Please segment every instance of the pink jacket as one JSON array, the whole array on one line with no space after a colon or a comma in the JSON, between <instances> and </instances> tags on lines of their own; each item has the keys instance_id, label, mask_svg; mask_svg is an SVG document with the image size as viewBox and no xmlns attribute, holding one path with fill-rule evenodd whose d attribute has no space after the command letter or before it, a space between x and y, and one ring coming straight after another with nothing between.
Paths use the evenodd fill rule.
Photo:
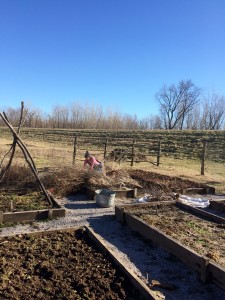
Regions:
<instances>
[{"instance_id":1,"label":"pink jacket","mask_svg":"<svg viewBox=\"0 0 225 300\"><path fill-rule=\"evenodd\" d=\"M86 166L88 164L89 165L91 170L93 169L95 165L99 165L99 163L94 156L90 156L90 157L85 159L84 162L84 166Z\"/></svg>"}]
</instances>

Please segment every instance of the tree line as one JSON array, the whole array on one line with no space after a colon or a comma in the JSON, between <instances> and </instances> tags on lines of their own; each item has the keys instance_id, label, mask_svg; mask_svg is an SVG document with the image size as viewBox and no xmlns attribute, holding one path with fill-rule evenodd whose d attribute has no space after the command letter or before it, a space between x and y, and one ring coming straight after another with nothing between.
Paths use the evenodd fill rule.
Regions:
<instances>
[{"instance_id":1,"label":"tree line","mask_svg":"<svg viewBox=\"0 0 225 300\"><path fill-rule=\"evenodd\" d=\"M81 104L77 102L70 105L55 105L52 109L51 113L47 114L36 108L29 107L25 108L25 116L23 126L34 128L90 129L104 129L117 130L121 129L128 130L146 130L157 129L180 130L186 129L193 130L220 130L225 129L225 97L214 93L209 96L205 96L202 89L198 87L190 80L182 80L177 84L173 84L169 86L164 85L156 94L154 101L158 102L160 110L158 115L151 114L140 119L135 115L121 113L112 109L104 109L99 105ZM9 107L4 110L13 125L17 127L20 117L20 108L13 108ZM0 125L4 127L4 122L0 119Z\"/></svg>"}]
</instances>

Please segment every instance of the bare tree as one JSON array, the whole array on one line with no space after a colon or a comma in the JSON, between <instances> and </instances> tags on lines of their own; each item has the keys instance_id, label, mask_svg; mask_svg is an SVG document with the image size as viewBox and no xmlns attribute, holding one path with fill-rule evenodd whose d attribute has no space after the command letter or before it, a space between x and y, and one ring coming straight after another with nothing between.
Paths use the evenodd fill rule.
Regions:
<instances>
[{"instance_id":1,"label":"bare tree","mask_svg":"<svg viewBox=\"0 0 225 300\"><path fill-rule=\"evenodd\" d=\"M182 79L177 86L173 85L168 87L164 85L156 95L156 100L159 102L160 106L161 117L164 123L165 129L174 129L176 128L183 129L184 121L187 114L191 112L199 101L199 99L201 92L200 88L196 87L192 81L188 80L184 81Z\"/></svg>"},{"instance_id":2,"label":"bare tree","mask_svg":"<svg viewBox=\"0 0 225 300\"><path fill-rule=\"evenodd\" d=\"M225 117L225 100L224 96L220 96L214 93L213 95L206 98L204 103L203 105L203 109L201 121L201 129L212 130L220 130L222 127Z\"/></svg>"},{"instance_id":3,"label":"bare tree","mask_svg":"<svg viewBox=\"0 0 225 300\"><path fill-rule=\"evenodd\" d=\"M182 96L182 100L179 106L180 114L181 115L180 122L180 128L178 129L183 129L184 121L186 116L195 109L200 100L201 90L201 89L195 86L191 80L186 80L188 81L181 81L179 84L179 91L181 92Z\"/></svg>"},{"instance_id":4,"label":"bare tree","mask_svg":"<svg viewBox=\"0 0 225 300\"><path fill-rule=\"evenodd\" d=\"M200 129L201 117L202 112L199 104L197 104L197 106L191 111L186 115L185 122L185 129L194 130Z\"/></svg>"}]
</instances>

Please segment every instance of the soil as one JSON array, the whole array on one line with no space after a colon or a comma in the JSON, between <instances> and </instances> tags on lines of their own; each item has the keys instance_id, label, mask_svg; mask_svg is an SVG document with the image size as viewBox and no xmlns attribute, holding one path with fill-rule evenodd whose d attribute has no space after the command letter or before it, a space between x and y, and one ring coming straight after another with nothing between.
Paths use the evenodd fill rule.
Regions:
<instances>
[{"instance_id":1,"label":"soil","mask_svg":"<svg viewBox=\"0 0 225 300\"><path fill-rule=\"evenodd\" d=\"M116 268L106 255L101 253L95 245L91 241L83 229L80 229L72 232L68 232L59 231L38 236L24 234L19 236L0 238L1 249L0 286L0 299L6 299L89 299L142 299L141 295L136 291Z\"/></svg>"},{"instance_id":2,"label":"soil","mask_svg":"<svg viewBox=\"0 0 225 300\"><path fill-rule=\"evenodd\" d=\"M178 300L182 299L189 300L202 300L221 299L225 300L225 292L212 283L204 284L199 280L199 276L193 271L166 252L159 248L145 242L140 236L135 234L126 226L120 224L115 218L115 211L114 207L104 208L98 206L85 195L79 194L65 198L56 199L66 210L66 214L65 218L54 219L47 222L34 222L22 225L18 224L17 226L0 229L0 236L8 238L10 236L20 235L37 231L43 231L47 232L54 229L71 228L75 226L90 226L98 236L99 239L103 239L108 248L122 261L125 267L133 272L146 284L152 284L152 280L168 284L175 288L169 289L156 285L152 288L155 298L159 300ZM130 204L132 200L124 198L115 198L115 205ZM0 249L5 245L0 243ZM67 273L61 283L67 278ZM0 260L0 271L2 265ZM9 251L3 254L8 255ZM64 241L70 245L67 240ZM6 250L10 250L7 246Z\"/></svg>"},{"instance_id":3,"label":"soil","mask_svg":"<svg viewBox=\"0 0 225 300\"><path fill-rule=\"evenodd\" d=\"M119 224L114 218L114 208L99 208L95 202L78 195L77 197L61 197L57 200L66 210L66 217L46 222L34 222L13 227L3 228L0 232L1 239L0 244L0 276L0 299L105 299L139 299L129 294L122 298L128 287L122 279L121 287L122 293L118 295L113 287L115 282L114 275L110 276L114 283L110 283L106 272L98 273L99 269L103 269L106 267L96 268L95 257L91 256L90 248L95 251L92 244L86 247L77 236L60 234L57 238L52 236L32 240L29 236L24 234L35 231L68 228L85 225L90 226L108 243L108 247L122 259L127 269L133 270L145 283L149 283L153 280L170 284L176 288L172 290L154 286L154 291L157 299L180 300L186 295L188 300L225 299L224 291L210 283L206 285L200 282L198 276L187 267L174 259L167 253L156 247L146 244L128 229ZM198 184L188 180L176 179L154 173L135 170L129 171L131 179L123 172L119 170L111 172L111 176L116 178L118 183L125 182L130 183L130 179L136 180L146 188L146 192L154 192L156 196L170 193L174 187L203 187ZM114 204L128 204L136 199L116 199ZM71 268L71 260L74 264L77 256L80 263L85 256L82 264L77 269ZM168 228L173 228L175 223L172 212ZM123 278L117 271L107 271L111 274L116 274L117 279ZM89 288L91 296L84 298L85 288ZM76 248L77 243L80 247L74 255L71 249ZM93 265L92 272L86 267L89 262ZM159 210L162 223L164 223L164 214ZM99 296L99 288L104 292L103 296ZM109 293L107 282L114 294ZM16 234L23 234L16 237L8 237ZM221 246L225 240L221 238ZM104 254L102 259L106 261ZM98 279L94 278L97 273ZM220 256L224 256L224 251ZM82 281L77 281L80 277ZM89 274L87 278L85 274ZM81 290L83 294L79 294Z\"/></svg>"},{"instance_id":4,"label":"soil","mask_svg":"<svg viewBox=\"0 0 225 300\"><path fill-rule=\"evenodd\" d=\"M176 239L183 244L194 250L201 255L203 255L211 259L224 267L225 267L225 224L218 224L216 223L191 214L180 209L173 204L168 205L160 203L155 205L144 206L129 208L128 211L138 217L145 221L149 224L159 229L168 235Z\"/></svg>"},{"instance_id":5,"label":"soil","mask_svg":"<svg viewBox=\"0 0 225 300\"><path fill-rule=\"evenodd\" d=\"M128 171L131 178L135 180L140 183L143 187L143 188L147 190L156 196L156 194L162 192L160 193L172 192L188 188L204 188L208 186L197 182L177 177L173 177L156 173L137 169L135 170L130 170Z\"/></svg>"},{"instance_id":6,"label":"soil","mask_svg":"<svg viewBox=\"0 0 225 300\"><path fill-rule=\"evenodd\" d=\"M49 204L45 198L45 196L39 192L34 192L24 193L21 189L20 191L14 192L0 192L0 208L3 212L18 211L39 210L43 209L47 209L50 207Z\"/></svg>"}]
</instances>

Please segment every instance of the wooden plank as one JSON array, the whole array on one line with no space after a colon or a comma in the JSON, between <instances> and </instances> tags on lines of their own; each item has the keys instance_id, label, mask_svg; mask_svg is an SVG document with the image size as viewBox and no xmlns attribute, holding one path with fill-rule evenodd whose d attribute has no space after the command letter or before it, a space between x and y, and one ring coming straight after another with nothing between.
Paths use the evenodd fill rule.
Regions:
<instances>
[{"instance_id":1,"label":"wooden plank","mask_svg":"<svg viewBox=\"0 0 225 300\"><path fill-rule=\"evenodd\" d=\"M186 188L182 190L182 194L215 194L215 188L213 187L207 186L209 187L193 188Z\"/></svg>"},{"instance_id":2,"label":"wooden plank","mask_svg":"<svg viewBox=\"0 0 225 300\"><path fill-rule=\"evenodd\" d=\"M217 285L224 290L225 290L225 268L224 268L221 266L220 266L214 262L210 261L209 266L209 271L211 275L212 281Z\"/></svg>"},{"instance_id":3,"label":"wooden plank","mask_svg":"<svg viewBox=\"0 0 225 300\"><path fill-rule=\"evenodd\" d=\"M4 213L3 216L3 221L4 223L9 222L22 222L39 220L48 218L48 210L41 210L39 211L29 211L23 212L25 211L20 212L16 212Z\"/></svg>"},{"instance_id":4,"label":"wooden plank","mask_svg":"<svg viewBox=\"0 0 225 300\"><path fill-rule=\"evenodd\" d=\"M129 210L129 208L133 208L134 206L134 208L139 207L139 208L149 206L155 206L156 204L171 205L173 202L175 205L176 201L174 200L162 200L164 199L159 200L159 198L158 198L154 197L156 198L151 198L150 202L136 203L129 204L117 205L117 208L120 209Z\"/></svg>"},{"instance_id":5,"label":"wooden plank","mask_svg":"<svg viewBox=\"0 0 225 300\"><path fill-rule=\"evenodd\" d=\"M225 212L225 200L211 200L210 203L210 208L214 210L216 210L220 212Z\"/></svg>"},{"instance_id":6,"label":"wooden plank","mask_svg":"<svg viewBox=\"0 0 225 300\"><path fill-rule=\"evenodd\" d=\"M206 257L200 255L191 249L183 245L176 240L168 236L153 226L151 226L146 222L142 220L137 217L123 211L122 208L117 208L116 213L118 215L118 219L120 219L120 215L123 212L123 221L134 231L138 233L142 236L147 240L151 241L155 245L160 247L173 255L188 266L199 273L202 281L206 283L212 281L221 288L225 290L225 268L217 264L210 260Z\"/></svg>"},{"instance_id":7,"label":"wooden plank","mask_svg":"<svg viewBox=\"0 0 225 300\"><path fill-rule=\"evenodd\" d=\"M125 212L124 217L125 223L134 231L138 233L146 239L151 241L156 245L175 256L190 267L196 271L200 274L201 273L201 269L202 257L197 253L191 249L181 244L176 240L168 236L161 231L142 220L130 214Z\"/></svg>"},{"instance_id":8,"label":"wooden plank","mask_svg":"<svg viewBox=\"0 0 225 300\"><path fill-rule=\"evenodd\" d=\"M182 209L192 213L196 215L201 216L208 218L208 219L216 222L221 224L225 224L225 218L221 217L207 211L205 211L202 209L193 207L182 203L178 201L177 200L176 204L178 207Z\"/></svg>"},{"instance_id":9,"label":"wooden plank","mask_svg":"<svg viewBox=\"0 0 225 300\"><path fill-rule=\"evenodd\" d=\"M122 190L122 189L120 190L111 190L116 193L116 197L117 197L134 198L136 193L136 190L134 189L126 189ZM93 200L94 200L95 194L95 190L89 189L91 188L86 188L86 192L90 199Z\"/></svg>"},{"instance_id":10,"label":"wooden plank","mask_svg":"<svg viewBox=\"0 0 225 300\"><path fill-rule=\"evenodd\" d=\"M3 213L3 223L10 222L23 222L34 221L39 220L48 219L49 215L49 210L36 210L34 211L27 211L15 212L11 212ZM54 219L56 218L65 216L65 209L61 208L62 209L52 209L52 217L50 217Z\"/></svg>"},{"instance_id":11,"label":"wooden plank","mask_svg":"<svg viewBox=\"0 0 225 300\"><path fill-rule=\"evenodd\" d=\"M109 249L106 244L100 236L97 236L95 232L89 227L85 227L87 231L88 235L102 250L108 254L115 264L122 272L130 282L141 294L144 298L145 299L151 299L155 300L159 298L154 296L153 292L148 288L146 284L137 277L134 272L126 268L123 263L118 257L118 256Z\"/></svg>"},{"instance_id":12,"label":"wooden plank","mask_svg":"<svg viewBox=\"0 0 225 300\"><path fill-rule=\"evenodd\" d=\"M124 208L116 206L115 207L115 216L118 221L122 223L125 223L124 216Z\"/></svg>"},{"instance_id":13,"label":"wooden plank","mask_svg":"<svg viewBox=\"0 0 225 300\"><path fill-rule=\"evenodd\" d=\"M209 258L205 257L202 257L201 264L201 277L200 275L201 281L204 281L202 282L207 283L210 279L210 274L211 276L209 269L209 260L210 262Z\"/></svg>"}]
</instances>

